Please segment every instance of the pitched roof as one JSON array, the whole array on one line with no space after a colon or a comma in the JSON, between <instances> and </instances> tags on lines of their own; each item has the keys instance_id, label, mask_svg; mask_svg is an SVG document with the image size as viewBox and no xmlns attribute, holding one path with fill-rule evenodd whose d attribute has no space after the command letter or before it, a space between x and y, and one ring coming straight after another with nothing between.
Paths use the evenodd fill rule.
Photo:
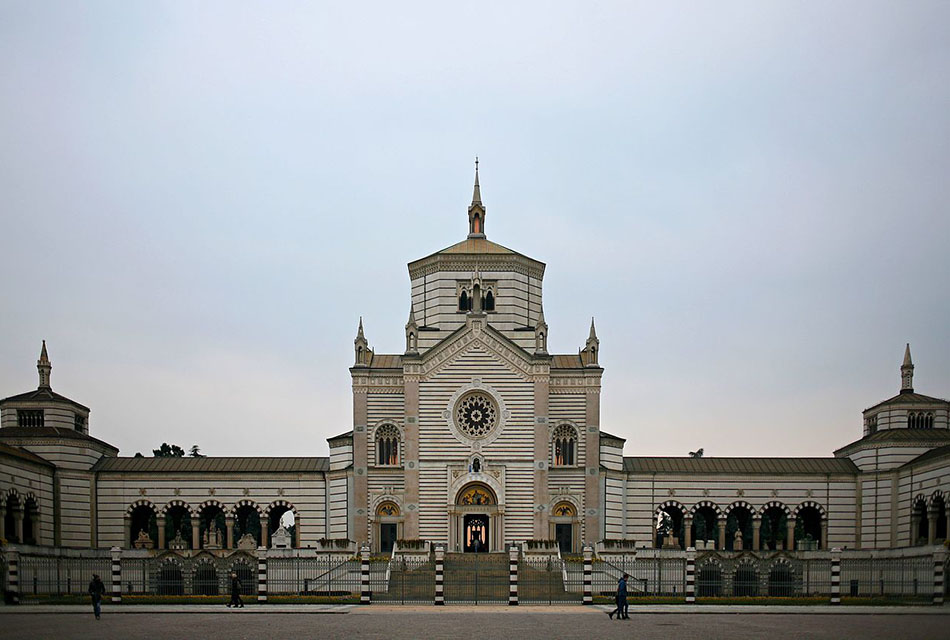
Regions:
<instances>
[{"instance_id":1,"label":"pitched roof","mask_svg":"<svg viewBox=\"0 0 950 640\"><path fill-rule=\"evenodd\" d=\"M859 471L851 460L844 458L753 458L709 457L696 458L688 457L624 457L624 470L633 473L707 474L823 474L832 473L854 474Z\"/></svg>"},{"instance_id":2,"label":"pitched roof","mask_svg":"<svg viewBox=\"0 0 950 640\"><path fill-rule=\"evenodd\" d=\"M108 443L90 436L74 430L55 427L5 427L0 429L0 438L59 438L83 441L107 448L118 452L118 448Z\"/></svg>"},{"instance_id":3,"label":"pitched roof","mask_svg":"<svg viewBox=\"0 0 950 640\"><path fill-rule=\"evenodd\" d=\"M100 459L92 470L101 472L148 473L286 473L321 472L329 469L329 458L322 457L139 457L112 457Z\"/></svg>"},{"instance_id":4,"label":"pitched roof","mask_svg":"<svg viewBox=\"0 0 950 640\"><path fill-rule=\"evenodd\" d=\"M369 367L375 369L386 368L395 368L402 369L402 356L393 354L374 354Z\"/></svg>"},{"instance_id":5,"label":"pitched roof","mask_svg":"<svg viewBox=\"0 0 950 640\"><path fill-rule=\"evenodd\" d=\"M584 367L579 354L556 354L552 356L551 369L567 369L584 368Z\"/></svg>"},{"instance_id":6,"label":"pitched roof","mask_svg":"<svg viewBox=\"0 0 950 640\"><path fill-rule=\"evenodd\" d=\"M486 238L466 238L466 239L437 252L437 254L498 254L521 255L514 251L491 241Z\"/></svg>"},{"instance_id":7,"label":"pitched roof","mask_svg":"<svg viewBox=\"0 0 950 640\"><path fill-rule=\"evenodd\" d=\"M898 428L880 430L842 447L834 452L836 456L841 453L845 453L868 446L883 443L898 443L905 446L917 445L930 446L939 446L944 443L950 443L950 429L920 429Z\"/></svg>"},{"instance_id":8,"label":"pitched roof","mask_svg":"<svg viewBox=\"0 0 950 640\"><path fill-rule=\"evenodd\" d=\"M904 467L942 458L950 457L950 445L945 445L925 452L901 466Z\"/></svg>"},{"instance_id":9,"label":"pitched roof","mask_svg":"<svg viewBox=\"0 0 950 640\"><path fill-rule=\"evenodd\" d=\"M0 399L0 404L11 402L64 402L75 406L86 411L89 411L88 407L55 392L48 388L38 388L38 389Z\"/></svg>"},{"instance_id":10,"label":"pitched roof","mask_svg":"<svg viewBox=\"0 0 950 640\"><path fill-rule=\"evenodd\" d=\"M902 392L893 397L883 401L864 410L865 412L886 406L923 404L948 403L947 400L913 392Z\"/></svg>"},{"instance_id":11,"label":"pitched roof","mask_svg":"<svg viewBox=\"0 0 950 640\"><path fill-rule=\"evenodd\" d=\"M47 460L27 450L20 447L11 446L0 442L0 455L6 455L49 467L55 467L55 465Z\"/></svg>"}]
</instances>

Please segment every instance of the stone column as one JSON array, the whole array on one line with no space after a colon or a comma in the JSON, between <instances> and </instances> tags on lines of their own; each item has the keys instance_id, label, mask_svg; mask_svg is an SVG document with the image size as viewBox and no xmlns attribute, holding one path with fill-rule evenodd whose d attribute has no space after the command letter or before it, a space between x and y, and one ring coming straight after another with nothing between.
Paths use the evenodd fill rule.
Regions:
<instances>
[{"instance_id":1,"label":"stone column","mask_svg":"<svg viewBox=\"0 0 950 640\"><path fill-rule=\"evenodd\" d=\"M593 605L592 590L592 570L593 548L589 545L585 545L583 549L584 567L584 584L583 605Z\"/></svg>"},{"instance_id":2,"label":"stone column","mask_svg":"<svg viewBox=\"0 0 950 640\"><path fill-rule=\"evenodd\" d=\"M552 537L549 530L550 502L549 488L550 440L550 426L548 421L549 403L549 368L545 366L545 373L534 378L534 410L535 414L534 437L534 467L533 478L535 502L534 533L535 539L543 540ZM578 434L580 438L584 438L584 434Z\"/></svg>"},{"instance_id":3,"label":"stone column","mask_svg":"<svg viewBox=\"0 0 950 640\"><path fill-rule=\"evenodd\" d=\"M695 559L696 551L694 547L688 547L686 550L687 554L686 565L686 604L695 604Z\"/></svg>"},{"instance_id":4,"label":"stone column","mask_svg":"<svg viewBox=\"0 0 950 640\"><path fill-rule=\"evenodd\" d=\"M819 546L819 549L823 550L828 549L828 533L829 527L827 518L823 518L821 522L821 538Z\"/></svg>"},{"instance_id":5,"label":"stone column","mask_svg":"<svg viewBox=\"0 0 950 640\"><path fill-rule=\"evenodd\" d=\"M132 548L134 541L131 534L131 516L127 514L123 519L124 533L124 539L126 544L126 548Z\"/></svg>"},{"instance_id":6,"label":"stone column","mask_svg":"<svg viewBox=\"0 0 950 640\"><path fill-rule=\"evenodd\" d=\"M840 555L841 551L838 547L831 550L831 595L830 604L835 605L840 605Z\"/></svg>"},{"instance_id":7,"label":"stone column","mask_svg":"<svg viewBox=\"0 0 950 640\"><path fill-rule=\"evenodd\" d=\"M302 524L300 515L296 513L295 518L295 525L294 546L297 548L301 548L302 532Z\"/></svg>"},{"instance_id":8,"label":"stone column","mask_svg":"<svg viewBox=\"0 0 950 640\"><path fill-rule=\"evenodd\" d=\"M687 548L692 546L692 515L686 514L684 517L684 546Z\"/></svg>"},{"instance_id":9,"label":"stone column","mask_svg":"<svg viewBox=\"0 0 950 640\"><path fill-rule=\"evenodd\" d=\"M913 546L917 545L917 541L919 537L920 520L920 516L915 509L911 517L911 526L910 539L909 544Z\"/></svg>"},{"instance_id":10,"label":"stone column","mask_svg":"<svg viewBox=\"0 0 950 640\"><path fill-rule=\"evenodd\" d=\"M444 562L445 548L440 545L436 545L435 550L435 592L434 605L445 605L444 594Z\"/></svg>"},{"instance_id":11,"label":"stone column","mask_svg":"<svg viewBox=\"0 0 950 640\"><path fill-rule=\"evenodd\" d=\"M196 550L201 548L200 531L200 521L196 517L192 517L192 549Z\"/></svg>"},{"instance_id":12,"label":"stone column","mask_svg":"<svg viewBox=\"0 0 950 640\"><path fill-rule=\"evenodd\" d=\"M945 506L946 516L946 525L947 539L950 539L950 505Z\"/></svg>"},{"instance_id":13,"label":"stone column","mask_svg":"<svg viewBox=\"0 0 950 640\"><path fill-rule=\"evenodd\" d=\"M760 551L760 537L761 517L753 517L752 523L753 531L752 546L752 550L756 551Z\"/></svg>"},{"instance_id":14,"label":"stone column","mask_svg":"<svg viewBox=\"0 0 950 640\"><path fill-rule=\"evenodd\" d=\"M269 516L264 516L261 520L261 546L265 548L269 548Z\"/></svg>"},{"instance_id":15,"label":"stone column","mask_svg":"<svg viewBox=\"0 0 950 640\"><path fill-rule=\"evenodd\" d=\"M720 517L717 522L718 528L718 550L726 550L726 522L724 518Z\"/></svg>"},{"instance_id":16,"label":"stone column","mask_svg":"<svg viewBox=\"0 0 950 640\"><path fill-rule=\"evenodd\" d=\"M371 598L369 575L369 564L370 550L368 546L364 545L360 548L361 568L361 589L360 604L366 605L370 604Z\"/></svg>"},{"instance_id":17,"label":"stone column","mask_svg":"<svg viewBox=\"0 0 950 640\"><path fill-rule=\"evenodd\" d=\"M787 526L786 549L789 551L794 550L795 546L794 536L797 519L790 516L787 520Z\"/></svg>"},{"instance_id":18,"label":"stone column","mask_svg":"<svg viewBox=\"0 0 950 640\"><path fill-rule=\"evenodd\" d=\"M18 505L13 508L14 524L14 531L18 544L24 544L23 533L23 522L24 510L22 505Z\"/></svg>"},{"instance_id":19,"label":"stone column","mask_svg":"<svg viewBox=\"0 0 950 640\"><path fill-rule=\"evenodd\" d=\"M0 538L6 539L5 523L6 507L4 504L0 503Z\"/></svg>"},{"instance_id":20,"label":"stone column","mask_svg":"<svg viewBox=\"0 0 950 640\"><path fill-rule=\"evenodd\" d=\"M936 520L939 512L933 507L928 507L928 545L934 545L936 536Z\"/></svg>"},{"instance_id":21,"label":"stone column","mask_svg":"<svg viewBox=\"0 0 950 640\"><path fill-rule=\"evenodd\" d=\"M121 565L121 549L117 546L111 548L111 587L112 603L117 604L121 603L121 588L122 584Z\"/></svg>"},{"instance_id":22,"label":"stone column","mask_svg":"<svg viewBox=\"0 0 950 640\"><path fill-rule=\"evenodd\" d=\"M226 548L230 549L234 548L233 534L234 530L235 518L233 515L228 515L225 517L226 533Z\"/></svg>"},{"instance_id":23,"label":"stone column","mask_svg":"<svg viewBox=\"0 0 950 640\"><path fill-rule=\"evenodd\" d=\"M418 356L403 356L413 358L403 364L404 393L404 411L403 468L405 487L405 500L406 504L404 524L405 535L410 539L417 539L419 535L419 520L418 516L419 490L419 391L421 376L421 361Z\"/></svg>"},{"instance_id":24,"label":"stone column","mask_svg":"<svg viewBox=\"0 0 950 640\"><path fill-rule=\"evenodd\" d=\"M934 564L933 599L932 604L942 606L944 602L944 582L946 578L944 574L944 566L947 554L946 549L940 549L934 552L933 560Z\"/></svg>"},{"instance_id":25,"label":"stone column","mask_svg":"<svg viewBox=\"0 0 950 640\"><path fill-rule=\"evenodd\" d=\"M264 546L260 546L257 551L258 561L258 594L257 599L259 603L267 602L267 595L268 591L267 580L267 548Z\"/></svg>"},{"instance_id":26,"label":"stone column","mask_svg":"<svg viewBox=\"0 0 950 640\"><path fill-rule=\"evenodd\" d=\"M603 514L601 510L602 498L602 486L600 466L600 379L601 369L597 369L595 374L594 370L585 370L586 394L586 427L585 474L586 478L585 487L585 527L584 536L588 541L595 542L603 539L602 524Z\"/></svg>"},{"instance_id":27,"label":"stone column","mask_svg":"<svg viewBox=\"0 0 950 640\"><path fill-rule=\"evenodd\" d=\"M164 515L160 515L156 517L158 537L157 546L158 549L165 549L166 547L165 533L166 527L166 519Z\"/></svg>"},{"instance_id":28,"label":"stone column","mask_svg":"<svg viewBox=\"0 0 950 640\"><path fill-rule=\"evenodd\" d=\"M515 606L519 604L518 595L518 547L513 544L509 547L509 598L508 602L509 606Z\"/></svg>"},{"instance_id":29,"label":"stone column","mask_svg":"<svg viewBox=\"0 0 950 640\"><path fill-rule=\"evenodd\" d=\"M367 403L368 385L368 378L363 376L357 377L354 373L353 402L353 476L351 513L349 513L349 536L360 545L367 541L368 533L368 483L367 479L368 467L368 410ZM357 386L358 381L362 382L362 386Z\"/></svg>"}]
</instances>

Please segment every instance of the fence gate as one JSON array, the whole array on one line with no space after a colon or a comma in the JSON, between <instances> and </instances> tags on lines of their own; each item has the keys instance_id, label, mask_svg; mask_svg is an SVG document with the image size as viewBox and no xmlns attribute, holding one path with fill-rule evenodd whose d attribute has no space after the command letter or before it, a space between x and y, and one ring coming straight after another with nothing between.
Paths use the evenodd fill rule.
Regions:
<instances>
[{"instance_id":1,"label":"fence gate","mask_svg":"<svg viewBox=\"0 0 950 640\"><path fill-rule=\"evenodd\" d=\"M432 604L435 593L435 578L434 561L428 556L397 556L395 558L374 560L370 562L370 579L371 601L396 604L417 603Z\"/></svg>"},{"instance_id":2,"label":"fence gate","mask_svg":"<svg viewBox=\"0 0 950 640\"><path fill-rule=\"evenodd\" d=\"M445 557L444 588L445 600L447 604L507 604L509 593L509 557L507 553L447 553Z\"/></svg>"},{"instance_id":3,"label":"fence gate","mask_svg":"<svg viewBox=\"0 0 950 640\"><path fill-rule=\"evenodd\" d=\"M21 595L56 595L75 594L86 595L93 574L98 574L108 588L111 572L111 558L79 557L52 557L28 555L20 555L19 574L19 587Z\"/></svg>"},{"instance_id":4,"label":"fence gate","mask_svg":"<svg viewBox=\"0 0 950 640\"><path fill-rule=\"evenodd\" d=\"M568 574L566 564L561 558L551 555L533 557L529 555L521 558L518 563L518 599L520 604L567 604L572 603L581 604L583 597L583 581L582 576L583 566L581 563L581 581L579 590L570 590L571 578Z\"/></svg>"},{"instance_id":5,"label":"fence gate","mask_svg":"<svg viewBox=\"0 0 950 640\"><path fill-rule=\"evenodd\" d=\"M360 593L360 561L350 558L346 559L330 556L310 558L268 558L268 595L298 595L347 596Z\"/></svg>"}]
</instances>

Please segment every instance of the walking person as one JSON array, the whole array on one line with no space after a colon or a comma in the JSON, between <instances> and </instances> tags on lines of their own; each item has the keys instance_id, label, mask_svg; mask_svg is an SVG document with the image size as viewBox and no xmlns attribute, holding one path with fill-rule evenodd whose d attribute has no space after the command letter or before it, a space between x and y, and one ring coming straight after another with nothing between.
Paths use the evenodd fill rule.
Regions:
<instances>
[{"instance_id":1,"label":"walking person","mask_svg":"<svg viewBox=\"0 0 950 640\"><path fill-rule=\"evenodd\" d=\"M627 612L627 584L628 574L623 574L619 581L615 597L616 608L607 614L612 620L614 615L616 614L618 620L623 619L629 619Z\"/></svg>"},{"instance_id":2,"label":"walking person","mask_svg":"<svg viewBox=\"0 0 950 640\"><path fill-rule=\"evenodd\" d=\"M105 592L105 586L98 574L93 574L93 576L89 586L88 591L91 596L92 600L95 617L98 621L100 619L101 611L101 603L102 597Z\"/></svg>"},{"instance_id":3,"label":"walking person","mask_svg":"<svg viewBox=\"0 0 950 640\"><path fill-rule=\"evenodd\" d=\"M231 581L230 592L231 598L229 603L227 605L229 608L233 606L236 608L243 608L244 606L241 597L241 592L242 584L236 573L232 571L230 574L230 583Z\"/></svg>"}]
</instances>

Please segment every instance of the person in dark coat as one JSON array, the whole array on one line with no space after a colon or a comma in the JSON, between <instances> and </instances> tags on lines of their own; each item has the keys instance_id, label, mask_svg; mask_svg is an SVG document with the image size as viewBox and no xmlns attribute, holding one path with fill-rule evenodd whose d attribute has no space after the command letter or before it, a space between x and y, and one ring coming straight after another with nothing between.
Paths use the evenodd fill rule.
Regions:
<instances>
[{"instance_id":1,"label":"person in dark coat","mask_svg":"<svg viewBox=\"0 0 950 640\"><path fill-rule=\"evenodd\" d=\"M241 597L241 590L242 584L237 575L236 572L231 572L230 576L231 584L230 591L231 597L230 601L227 605L229 608L233 606L237 608L243 608L244 606Z\"/></svg>"},{"instance_id":2,"label":"person in dark coat","mask_svg":"<svg viewBox=\"0 0 950 640\"><path fill-rule=\"evenodd\" d=\"M101 613L101 603L102 597L105 592L105 586L98 574L93 574L93 576L89 586L88 591L91 596L94 610L95 618L99 621Z\"/></svg>"},{"instance_id":3,"label":"person in dark coat","mask_svg":"<svg viewBox=\"0 0 950 640\"><path fill-rule=\"evenodd\" d=\"M627 584L628 574L623 574L618 583L617 591L615 596L616 608L607 614L612 620L615 613L619 619L629 619L627 608L628 610L627 595Z\"/></svg>"}]
</instances>

